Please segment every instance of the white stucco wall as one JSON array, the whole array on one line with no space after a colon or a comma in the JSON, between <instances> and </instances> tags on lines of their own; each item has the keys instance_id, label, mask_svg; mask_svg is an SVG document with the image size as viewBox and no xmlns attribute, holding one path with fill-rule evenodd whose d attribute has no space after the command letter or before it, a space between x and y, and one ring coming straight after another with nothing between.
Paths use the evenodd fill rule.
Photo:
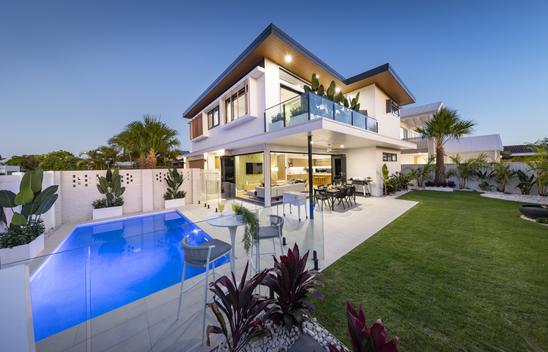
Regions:
<instances>
[{"instance_id":1,"label":"white stucco wall","mask_svg":"<svg viewBox=\"0 0 548 352\"><path fill-rule=\"evenodd\" d=\"M381 169L383 164L387 163L390 175L401 170L400 155L399 151L388 149L371 147L369 148L365 148L353 149L346 151L346 157L347 177L370 177L373 181L371 186L372 196L382 196L383 192L383 186ZM398 153L398 161L394 162L383 162L382 156L383 152Z\"/></svg>"}]
</instances>

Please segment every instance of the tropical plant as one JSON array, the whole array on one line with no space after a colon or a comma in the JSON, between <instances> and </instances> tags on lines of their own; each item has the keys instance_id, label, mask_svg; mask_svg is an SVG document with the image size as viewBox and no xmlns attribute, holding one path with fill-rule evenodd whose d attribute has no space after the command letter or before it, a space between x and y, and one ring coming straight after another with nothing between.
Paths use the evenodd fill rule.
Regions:
<instances>
[{"instance_id":1,"label":"tropical plant","mask_svg":"<svg viewBox=\"0 0 548 352\"><path fill-rule=\"evenodd\" d=\"M252 244L258 233L259 227L259 223L258 218L256 214L245 207L241 205L233 204L232 206L234 213L243 217L244 227L244 235L243 240L245 252L249 252Z\"/></svg>"},{"instance_id":2,"label":"tropical plant","mask_svg":"<svg viewBox=\"0 0 548 352\"><path fill-rule=\"evenodd\" d=\"M122 187L121 182L121 178L118 169L114 169L114 171L108 169L105 176L102 176L98 178L97 188L99 192L105 196L105 198L94 201L92 204L95 209L112 207L117 206L123 205L123 200L122 195L125 191L125 187Z\"/></svg>"},{"instance_id":3,"label":"tropical plant","mask_svg":"<svg viewBox=\"0 0 548 352\"><path fill-rule=\"evenodd\" d=\"M383 180L383 184L384 194L387 195L388 195L388 186L389 176L389 172L388 168L386 164L383 164L381 171L381 173Z\"/></svg>"},{"instance_id":4,"label":"tropical plant","mask_svg":"<svg viewBox=\"0 0 548 352\"><path fill-rule=\"evenodd\" d=\"M19 166L22 171L30 171L38 168L41 159L41 155L23 155L19 156L15 155L8 159L5 163L5 165L12 166Z\"/></svg>"},{"instance_id":5,"label":"tropical plant","mask_svg":"<svg viewBox=\"0 0 548 352\"><path fill-rule=\"evenodd\" d=\"M483 167L477 170L475 175L479 182L479 186L481 190L486 191L490 191L492 186L490 182L493 178L494 174L494 170L491 169L488 165L484 165Z\"/></svg>"},{"instance_id":6,"label":"tropical plant","mask_svg":"<svg viewBox=\"0 0 548 352\"><path fill-rule=\"evenodd\" d=\"M433 138L435 146L436 156L435 183L438 184L445 183L446 176L445 172L444 155L445 157L444 144L451 138L458 139L464 135L471 133L473 127L475 123L471 121L461 120L456 111L443 107L435 114L431 120L426 122L423 127L417 128L417 132L421 133L424 137Z\"/></svg>"},{"instance_id":7,"label":"tropical plant","mask_svg":"<svg viewBox=\"0 0 548 352\"><path fill-rule=\"evenodd\" d=\"M210 334L224 334L229 352L234 352L239 351L252 339L265 335L268 331L264 328L263 320L270 315L268 306L272 304L273 300L263 298L259 295L253 293L258 286L262 284L268 274L270 269L263 270L247 280L248 263L238 284L233 272L230 280L226 275L211 284L210 291L214 293L214 301L208 305L215 316L219 326L207 326L207 345L210 346Z\"/></svg>"},{"instance_id":8,"label":"tropical plant","mask_svg":"<svg viewBox=\"0 0 548 352\"><path fill-rule=\"evenodd\" d=\"M486 155L482 154L475 158L471 158L463 161L461 157L458 153L456 156L451 156L450 158L455 165L456 169L449 170L448 174L453 175L457 177L459 182L459 188L462 189L466 188L467 182L468 180L476 175L478 170L480 170L485 164Z\"/></svg>"},{"instance_id":9,"label":"tropical plant","mask_svg":"<svg viewBox=\"0 0 548 352\"><path fill-rule=\"evenodd\" d=\"M517 174L519 181L519 182L517 186L520 190L521 194L528 195L529 195L533 186L535 185L536 181L535 174L531 174L529 175L525 173L525 172L521 170L517 170Z\"/></svg>"},{"instance_id":10,"label":"tropical plant","mask_svg":"<svg viewBox=\"0 0 548 352\"><path fill-rule=\"evenodd\" d=\"M497 191L501 192L505 192L507 184L514 178L516 174L515 170L511 169L510 165L499 162L499 163L492 163L493 171L493 178L497 185Z\"/></svg>"},{"instance_id":11,"label":"tropical plant","mask_svg":"<svg viewBox=\"0 0 548 352\"><path fill-rule=\"evenodd\" d=\"M167 189L164 195L164 200L178 199L185 198L186 192L179 189L183 183L184 179L182 174L178 172L176 168L171 169L173 170L168 170L167 175L165 179L167 185Z\"/></svg>"},{"instance_id":12,"label":"tropical plant","mask_svg":"<svg viewBox=\"0 0 548 352\"><path fill-rule=\"evenodd\" d=\"M412 170L410 173L410 178L416 180L417 183L417 187L424 187L425 182L430 181L431 179L431 172L434 165L433 163L435 159L435 157L434 156L430 156L425 164L424 164L417 168Z\"/></svg>"},{"instance_id":13,"label":"tropical plant","mask_svg":"<svg viewBox=\"0 0 548 352\"><path fill-rule=\"evenodd\" d=\"M383 322L379 319L369 328L367 324L365 315L361 304L357 311L350 302L346 304L346 309L348 332L351 342L353 352L397 352L399 339L396 335L391 341L386 341L387 337L387 332ZM336 347L330 344L329 349L330 352L337 352L341 351Z\"/></svg>"},{"instance_id":14,"label":"tropical plant","mask_svg":"<svg viewBox=\"0 0 548 352\"><path fill-rule=\"evenodd\" d=\"M2 243L6 244L10 246L30 243L44 231L41 216L45 213L52 207L58 198L57 190L59 186L53 185L48 187L42 191L43 171L40 169L35 169L24 174L21 180L19 190L17 194L8 190L0 190L0 208L10 208L13 215L6 233L2 234ZM0 219L7 225L5 213ZM20 211L13 210L18 206L22 207Z\"/></svg>"},{"instance_id":15,"label":"tropical plant","mask_svg":"<svg viewBox=\"0 0 548 352\"><path fill-rule=\"evenodd\" d=\"M135 121L127 125L124 131L110 139L109 143L114 146L118 147L132 160L137 160L140 168L155 168L158 164L165 165L167 161L166 155L172 150L180 144L177 138L177 131L168 127L168 126L157 118L150 115L145 115L143 121Z\"/></svg>"},{"instance_id":16,"label":"tropical plant","mask_svg":"<svg viewBox=\"0 0 548 352\"><path fill-rule=\"evenodd\" d=\"M324 97L334 102L345 106L346 107L359 112L360 107L359 98L359 93L357 93L355 97L349 100L341 91L337 93L337 89L335 81L331 81L327 89L319 82L318 75L314 73L311 79L311 86L305 85L304 87L305 93L311 92L322 97Z\"/></svg>"},{"instance_id":17,"label":"tropical plant","mask_svg":"<svg viewBox=\"0 0 548 352\"><path fill-rule=\"evenodd\" d=\"M548 195L548 137L529 145L529 146L535 154L534 158L527 162L529 168L536 176L536 181L537 191L539 195L544 196Z\"/></svg>"},{"instance_id":18,"label":"tropical plant","mask_svg":"<svg viewBox=\"0 0 548 352\"><path fill-rule=\"evenodd\" d=\"M322 285L320 281L316 280L317 272L313 270L307 270L306 268L309 250L301 257L297 243L292 249L288 250L287 255L283 255L278 259L274 256L274 266L273 271L268 274L264 281L264 285L270 288L277 296L274 301L274 310L271 315L271 319L277 322L281 322L286 328L290 329L295 325L301 328L305 313L313 313L315 307L310 298L310 294L314 295L318 298L322 298L322 294L315 288Z\"/></svg>"}]
</instances>

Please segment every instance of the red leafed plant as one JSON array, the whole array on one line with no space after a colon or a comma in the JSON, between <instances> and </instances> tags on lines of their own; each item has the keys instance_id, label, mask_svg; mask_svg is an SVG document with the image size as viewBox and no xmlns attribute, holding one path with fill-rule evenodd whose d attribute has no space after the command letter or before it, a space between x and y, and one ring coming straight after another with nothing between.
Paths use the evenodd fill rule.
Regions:
<instances>
[{"instance_id":1,"label":"red leafed plant","mask_svg":"<svg viewBox=\"0 0 548 352\"><path fill-rule=\"evenodd\" d=\"M209 304L209 306L217 319L219 326L207 326L207 344L210 345L209 334L223 334L226 338L229 352L237 352L243 347L253 338L262 336L268 333L263 324L263 319L269 316L269 310L268 306L272 304L273 300L265 299L254 293L255 288L262 284L270 269L265 270L256 274L248 280L246 280L248 269L247 264L239 284L238 284L233 273L230 280L226 275L211 284L210 290L214 293L214 302Z\"/></svg>"},{"instance_id":2,"label":"red leafed plant","mask_svg":"<svg viewBox=\"0 0 548 352\"><path fill-rule=\"evenodd\" d=\"M295 244L293 250L289 249L287 255L283 255L278 259L274 256L274 267L272 272L265 278L264 285L272 289L276 296L274 300L274 309L272 313L271 318L275 321L281 322L286 328L290 329L295 325L301 327L304 313L312 313L315 307L310 298L311 294L319 298L323 297L315 288L322 285L319 281L315 279L317 275L316 271L306 269L307 259L309 254L308 250L301 258L297 243Z\"/></svg>"},{"instance_id":3,"label":"red leafed plant","mask_svg":"<svg viewBox=\"0 0 548 352\"><path fill-rule=\"evenodd\" d=\"M400 338L396 337L387 342L386 339L387 333L382 320L378 319L370 328L368 327L363 309L361 305L358 310L354 309L351 303L347 303L346 310L348 325L348 332L351 340L353 352L397 352L398 350L397 345ZM330 352L339 352L338 348L330 344L329 349Z\"/></svg>"}]
</instances>

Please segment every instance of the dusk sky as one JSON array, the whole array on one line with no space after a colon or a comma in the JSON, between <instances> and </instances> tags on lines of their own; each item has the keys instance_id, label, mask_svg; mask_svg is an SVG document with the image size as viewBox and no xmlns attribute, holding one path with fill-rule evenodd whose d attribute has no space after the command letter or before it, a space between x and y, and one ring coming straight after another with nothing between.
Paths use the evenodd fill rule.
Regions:
<instances>
[{"instance_id":1,"label":"dusk sky","mask_svg":"<svg viewBox=\"0 0 548 352\"><path fill-rule=\"evenodd\" d=\"M180 115L194 100L250 43L271 21L343 75L350 76L389 62L421 104L440 101L458 110L462 118L478 122L474 134L501 133L504 145L531 142L548 135L548 1L353 1L349 2L259 1L186 2L182 1L12 1L0 0L0 155L40 153L62 149L78 154L103 144L126 125L148 113L159 116L168 124L179 131L183 149L189 149L187 121Z\"/></svg>"}]
</instances>

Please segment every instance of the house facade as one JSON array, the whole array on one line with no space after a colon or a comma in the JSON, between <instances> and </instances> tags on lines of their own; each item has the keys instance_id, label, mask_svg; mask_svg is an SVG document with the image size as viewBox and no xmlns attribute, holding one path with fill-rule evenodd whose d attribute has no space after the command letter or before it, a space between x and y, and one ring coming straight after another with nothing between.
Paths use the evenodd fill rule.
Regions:
<instances>
[{"instance_id":1,"label":"house facade","mask_svg":"<svg viewBox=\"0 0 548 352\"><path fill-rule=\"evenodd\" d=\"M400 107L414 102L413 96L388 63L352 77L345 78L271 23L248 47L194 102L182 115L188 119L192 151L187 157L187 166L220 171L222 197L248 199L268 205L279 200L285 192L310 192L310 185L317 186L355 178L372 178L372 195L382 195L381 166L386 163L391 172L400 171L401 151L417 147L414 143L403 140L400 135ZM313 74L317 74L321 84L327 88L332 80L336 84L336 91L351 99L359 95L360 108L355 111L324 97L304 91Z\"/></svg>"},{"instance_id":2,"label":"house facade","mask_svg":"<svg viewBox=\"0 0 548 352\"><path fill-rule=\"evenodd\" d=\"M445 105L441 102L434 103L401 109L400 114L400 136L404 140L414 143L417 147L402 150L401 164L425 164L430 156L435 156L434 142L432 139L424 138L416 131L417 128L423 127L426 122L431 120L436 113ZM458 155L464 160L476 158L482 154L488 162L497 162L501 160L503 149L502 141L499 134L491 134L489 135L465 136L458 139L449 139L444 146L445 154L445 163L451 163L451 157Z\"/></svg>"}]
</instances>

